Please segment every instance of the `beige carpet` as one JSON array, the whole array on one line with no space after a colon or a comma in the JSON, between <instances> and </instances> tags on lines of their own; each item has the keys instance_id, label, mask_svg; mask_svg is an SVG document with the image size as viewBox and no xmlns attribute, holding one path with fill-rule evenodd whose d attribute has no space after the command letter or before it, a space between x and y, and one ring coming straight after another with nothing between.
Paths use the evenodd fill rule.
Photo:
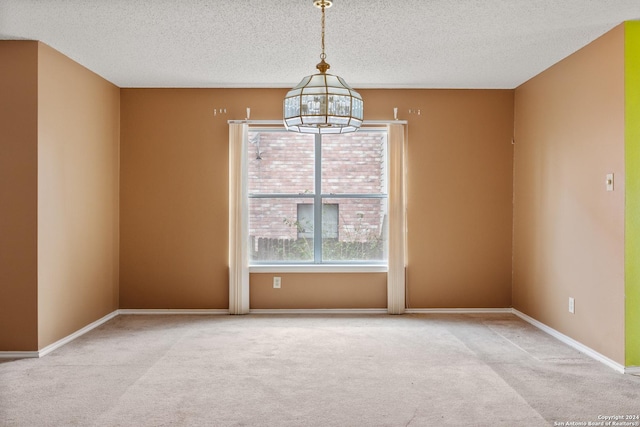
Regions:
<instances>
[{"instance_id":1,"label":"beige carpet","mask_svg":"<svg viewBox=\"0 0 640 427\"><path fill-rule=\"evenodd\" d=\"M43 358L0 362L0 426L500 426L540 426L595 422L604 416L640 414L640 376L623 375L579 353L510 314L491 315L376 315L120 316Z\"/></svg>"}]
</instances>

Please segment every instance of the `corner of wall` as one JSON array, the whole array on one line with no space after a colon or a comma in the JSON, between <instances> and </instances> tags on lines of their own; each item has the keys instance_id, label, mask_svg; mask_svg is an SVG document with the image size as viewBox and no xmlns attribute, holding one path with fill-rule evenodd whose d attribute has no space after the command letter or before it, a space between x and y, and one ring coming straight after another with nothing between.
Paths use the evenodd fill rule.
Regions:
<instances>
[{"instance_id":1,"label":"corner of wall","mask_svg":"<svg viewBox=\"0 0 640 427\"><path fill-rule=\"evenodd\" d=\"M120 116L119 88L85 67L43 43L38 43L37 106L37 189L37 283L38 345L41 349L84 327L118 308L116 297L118 284L118 204Z\"/></svg>"}]
</instances>

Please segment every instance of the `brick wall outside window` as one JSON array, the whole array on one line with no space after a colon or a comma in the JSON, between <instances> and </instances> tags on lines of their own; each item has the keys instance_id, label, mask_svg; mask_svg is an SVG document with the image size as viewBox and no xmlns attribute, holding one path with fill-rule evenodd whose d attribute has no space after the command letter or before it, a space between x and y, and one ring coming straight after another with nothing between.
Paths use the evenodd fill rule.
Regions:
<instances>
[{"instance_id":1,"label":"brick wall outside window","mask_svg":"<svg viewBox=\"0 0 640 427\"><path fill-rule=\"evenodd\" d=\"M250 132L248 148L248 164L249 194L261 194L280 193L297 194L314 193L314 136L285 132L257 132ZM386 133L360 131L354 134L340 135L323 135L323 193L343 194L348 193L368 194L373 193L386 193ZM313 203L312 199L296 198L292 199L250 199L249 210L249 236L262 238L295 239L299 236L296 224L298 212L297 203ZM381 236L386 214L386 199L345 199L327 198L324 203L339 204L338 236L340 241L366 241L368 236Z\"/></svg>"}]
</instances>

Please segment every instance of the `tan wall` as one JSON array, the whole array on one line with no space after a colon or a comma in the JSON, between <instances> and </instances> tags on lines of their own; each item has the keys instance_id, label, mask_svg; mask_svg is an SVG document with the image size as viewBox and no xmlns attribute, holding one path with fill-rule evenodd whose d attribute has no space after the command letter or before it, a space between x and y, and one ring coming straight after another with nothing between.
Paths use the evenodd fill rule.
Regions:
<instances>
[{"instance_id":1,"label":"tan wall","mask_svg":"<svg viewBox=\"0 0 640 427\"><path fill-rule=\"evenodd\" d=\"M374 308L385 309L387 304L386 281L386 273L349 273L337 274L329 273L303 274L297 273L280 274L252 273L250 283L250 303L252 309L312 309L335 308L349 309ZM281 277L281 289L273 289L273 276Z\"/></svg>"},{"instance_id":2,"label":"tan wall","mask_svg":"<svg viewBox=\"0 0 640 427\"><path fill-rule=\"evenodd\" d=\"M121 201L120 308L228 308L228 209L227 205L228 183L228 134L227 119L240 117L240 105L233 92L211 90L123 89L121 93ZM213 107L230 109L232 100L235 104L235 114L213 116Z\"/></svg>"},{"instance_id":3,"label":"tan wall","mask_svg":"<svg viewBox=\"0 0 640 427\"><path fill-rule=\"evenodd\" d=\"M620 26L516 89L515 146L514 268L513 301L515 308L592 348L617 362L624 364L624 32ZM615 192L605 192L605 174L615 173ZM575 315L568 312L568 297L575 297Z\"/></svg>"},{"instance_id":4,"label":"tan wall","mask_svg":"<svg viewBox=\"0 0 640 427\"><path fill-rule=\"evenodd\" d=\"M512 181L513 91L421 91L421 118L411 121L409 127L408 168L408 229L407 306L411 308L431 307L440 308L511 307Z\"/></svg>"},{"instance_id":5,"label":"tan wall","mask_svg":"<svg viewBox=\"0 0 640 427\"><path fill-rule=\"evenodd\" d=\"M244 119L249 106L252 119L261 120L282 118L282 101L287 89L123 89L121 93L121 213L120 308L228 308L228 119ZM409 120L409 214L409 243L408 294L410 307L509 307L511 303L511 234L513 91L457 90L363 90L366 120L393 119L393 107L399 107L399 118ZM317 306L316 298L321 295L323 308L356 307L385 307L379 275L332 275L332 286L343 292L327 292L325 279L309 275L281 275L292 291L264 289L274 275L252 275L251 308L296 308ZM213 108L227 108L227 114L213 116ZM372 286L368 293L362 291L363 282ZM420 109L421 115L407 113L409 109Z\"/></svg>"},{"instance_id":6,"label":"tan wall","mask_svg":"<svg viewBox=\"0 0 640 427\"><path fill-rule=\"evenodd\" d=\"M38 322L39 349L72 333L118 308L119 134L119 103L120 89L44 44L39 44L38 59Z\"/></svg>"},{"instance_id":7,"label":"tan wall","mask_svg":"<svg viewBox=\"0 0 640 427\"><path fill-rule=\"evenodd\" d=\"M0 121L0 351L37 351L37 134L37 72L38 42L12 41L0 41Z\"/></svg>"}]
</instances>

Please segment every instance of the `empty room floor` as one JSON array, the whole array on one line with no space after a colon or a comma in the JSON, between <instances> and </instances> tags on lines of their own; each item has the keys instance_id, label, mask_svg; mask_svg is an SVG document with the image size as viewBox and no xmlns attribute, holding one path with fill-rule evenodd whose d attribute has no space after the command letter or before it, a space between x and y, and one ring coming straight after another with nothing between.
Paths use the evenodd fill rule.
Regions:
<instances>
[{"instance_id":1,"label":"empty room floor","mask_svg":"<svg viewBox=\"0 0 640 427\"><path fill-rule=\"evenodd\" d=\"M619 374L510 314L340 315L251 315L243 316L209 315L121 315L40 359L0 360L0 426L441 426L541 426L604 422L618 416L629 416L628 425L640 424L640 376Z\"/></svg>"}]
</instances>

